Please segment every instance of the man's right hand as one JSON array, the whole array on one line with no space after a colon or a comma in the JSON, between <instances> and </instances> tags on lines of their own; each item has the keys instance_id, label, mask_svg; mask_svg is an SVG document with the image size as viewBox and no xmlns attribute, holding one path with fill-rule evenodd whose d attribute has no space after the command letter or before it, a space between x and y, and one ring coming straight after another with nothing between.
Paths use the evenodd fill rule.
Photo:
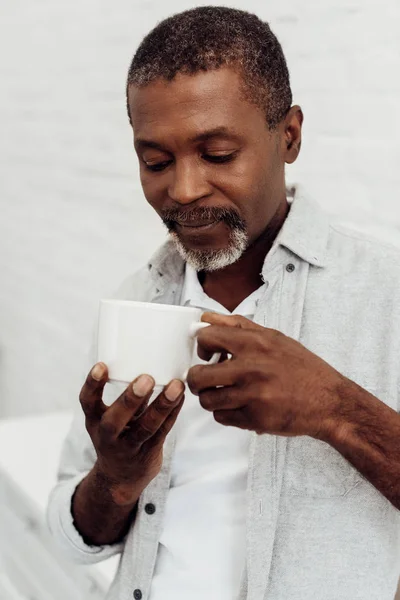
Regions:
<instances>
[{"instance_id":1,"label":"man's right hand","mask_svg":"<svg viewBox=\"0 0 400 600\"><path fill-rule=\"evenodd\" d=\"M152 394L155 383L150 375L142 375L134 380L111 406L106 406L102 400L103 390L108 378L107 366L102 362L96 364L88 375L79 397L86 419L86 428L91 438L97 454L97 461L94 468L99 476L106 480L115 503L122 506L131 504L136 501L141 492L160 471L162 464L164 441L176 420L184 401L184 384L179 380L172 380L148 407L148 402Z\"/></svg>"}]
</instances>

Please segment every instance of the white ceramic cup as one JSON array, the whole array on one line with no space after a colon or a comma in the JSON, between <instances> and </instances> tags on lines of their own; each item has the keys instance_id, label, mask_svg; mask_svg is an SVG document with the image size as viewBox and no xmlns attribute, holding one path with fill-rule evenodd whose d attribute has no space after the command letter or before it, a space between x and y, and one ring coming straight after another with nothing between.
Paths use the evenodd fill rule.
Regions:
<instances>
[{"instance_id":1,"label":"white ceramic cup","mask_svg":"<svg viewBox=\"0 0 400 600\"><path fill-rule=\"evenodd\" d=\"M154 378L156 386L164 386L175 378L186 381L187 372L192 364L196 333L210 324L199 321L204 311L198 308L121 300L101 300L99 310L97 362L102 361L107 365L110 381L129 383L141 374L146 373ZM215 353L208 364L218 363L221 353Z\"/></svg>"}]
</instances>

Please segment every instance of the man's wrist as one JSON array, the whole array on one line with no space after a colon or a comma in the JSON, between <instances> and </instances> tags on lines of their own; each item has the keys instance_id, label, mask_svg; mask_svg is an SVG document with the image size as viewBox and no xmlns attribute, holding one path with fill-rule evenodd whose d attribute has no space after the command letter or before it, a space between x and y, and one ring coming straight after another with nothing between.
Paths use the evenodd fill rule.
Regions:
<instances>
[{"instance_id":1,"label":"man's wrist","mask_svg":"<svg viewBox=\"0 0 400 600\"><path fill-rule=\"evenodd\" d=\"M344 376L340 375L337 384L334 388L327 413L320 431L318 437L322 441L324 441L334 447L342 444L345 439L349 436L353 426L351 419L352 409L354 402L355 394L357 393L356 384Z\"/></svg>"},{"instance_id":2,"label":"man's wrist","mask_svg":"<svg viewBox=\"0 0 400 600\"><path fill-rule=\"evenodd\" d=\"M129 482L122 482L115 478L108 475L102 470L100 465L96 463L93 468L92 473L97 486L102 489L106 489L109 493L113 501L117 506L129 508L133 508L136 504L142 492L146 485L142 485L138 482L133 483Z\"/></svg>"}]
</instances>

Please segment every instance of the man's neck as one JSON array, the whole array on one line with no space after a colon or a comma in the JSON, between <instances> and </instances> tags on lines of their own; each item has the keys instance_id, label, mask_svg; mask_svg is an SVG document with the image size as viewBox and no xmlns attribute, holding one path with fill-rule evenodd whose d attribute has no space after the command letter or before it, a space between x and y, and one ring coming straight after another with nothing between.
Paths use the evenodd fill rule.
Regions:
<instances>
[{"instance_id":1,"label":"man's neck","mask_svg":"<svg viewBox=\"0 0 400 600\"><path fill-rule=\"evenodd\" d=\"M220 303L231 312L247 297L262 285L261 273L265 259L290 210L290 205L285 201L280 206L267 228L263 233L245 252L237 262L217 271L199 273L199 280L206 294Z\"/></svg>"}]
</instances>

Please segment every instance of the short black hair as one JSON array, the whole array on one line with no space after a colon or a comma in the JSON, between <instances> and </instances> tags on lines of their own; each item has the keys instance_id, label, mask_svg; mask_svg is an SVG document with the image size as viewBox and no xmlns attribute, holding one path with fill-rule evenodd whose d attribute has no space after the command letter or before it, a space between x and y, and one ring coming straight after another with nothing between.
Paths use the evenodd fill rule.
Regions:
<instances>
[{"instance_id":1,"label":"short black hair","mask_svg":"<svg viewBox=\"0 0 400 600\"><path fill-rule=\"evenodd\" d=\"M204 6L184 11L163 20L144 37L133 58L128 73L126 89L128 114L131 121L128 100L128 90L130 85L142 87L155 80L161 78L171 81L177 73L193 74L218 68L222 66L231 66L241 74L243 82L242 90L245 98L259 107L265 112L267 125L272 131L286 115L291 106L292 96L288 69L281 45L267 23L251 13L241 10L220 6Z\"/></svg>"}]
</instances>

